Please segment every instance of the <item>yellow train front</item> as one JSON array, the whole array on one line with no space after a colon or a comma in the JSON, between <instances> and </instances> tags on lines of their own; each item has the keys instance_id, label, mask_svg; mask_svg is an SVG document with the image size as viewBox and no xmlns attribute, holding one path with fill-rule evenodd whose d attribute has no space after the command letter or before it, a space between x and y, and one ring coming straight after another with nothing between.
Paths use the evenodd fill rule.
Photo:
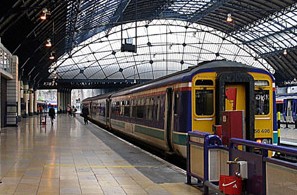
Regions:
<instances>
[{"instance_id":1,"label":"yellow train front","mask_svg":"<svg viewBox=\"0 0 297 195\"><path fill-rule=\"evenodd\" d=\"M276 126L274 122L275 118L274 111L275 107L274 78L270 73L262 69L257 68L230 61L210 61L177 73L126 89L108 95L95 97L83 103L90 105L91 112L90 117L97 122L114 130L119 131L138 140L159 148L167 152L173 152L186 158L186 136L188 131L198 131L214 133L214 129L218 130L219 125L223 125L222 132L216 132L228 141L228 133L232 136L232 132L226 131L224 123L228 122L229 113L240 113L240 123L242 126L239 134L245 139L253 140L266 143L272 143L273 130Z\"/></svg>"}]
</instances>

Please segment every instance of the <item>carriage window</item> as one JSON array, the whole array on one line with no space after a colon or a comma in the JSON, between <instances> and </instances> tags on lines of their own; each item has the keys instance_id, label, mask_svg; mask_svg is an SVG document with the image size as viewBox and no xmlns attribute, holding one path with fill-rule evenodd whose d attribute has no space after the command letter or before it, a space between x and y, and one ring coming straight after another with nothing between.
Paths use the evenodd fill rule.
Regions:
<instances>
[{"instance_id":1,"label":"carriage window","mask_svg":"<svg viewBox=\"0 0 297 195\"><path fill-rule=\"evenodd\" d=\"M153 118L153 98L148 98L147 97L145 106L146 112L146 119L148 120L152 120Z\"/></svg>"},{"instance_id":2,"label":"carriage window","mask_svg":"<svg viewBox=\"0 0 297 195\"><path fill-rule=\"evenodd\" d=\"M134 118L138 115L136 114L137 112L136 100L131 100L132 112L132 117L134 117Z\"/></svg>"},{"instance_id":3,"label":"carriage window","mask_svg":"<svg viewBox=\"0 0 297 195\"><path fill-rule=\"evenodd\" d=\"M136 113L136 117L139 118L144 118L145 108L144 103L144 99L139 99L141 100L138 100Z\"/></svg>"},{"instance_id":4,"label":"carriage window","mask_svg":"<svg viewBox=\"0 0 297 195\"><path fill-rule=\"evenodd\" d=\"M98 108L99 112L100 117L101 116L105 116L105 105L103 102L102 104L100 103Z\"/></svg>"},{"instance_id":5,"label":"carriage window","mask_svg":"<svg viewBox=\"0 0 297 195\"><path fill-rule=\"evenodd\" d=\"M153 120L159 121L159 117L160 113L159 115L160 109L160 97L158 96L154 98L153 101L153 112L152 110L153 114Z\"/></svg>"},{"instance_id":6,"label":"carriage window","mask_svg":"<svg viewBox=\"0 0 297 195\"><path fill-rule=\"evenodd\" d=\"M195 91L196 99L196 114L199 115L212 115L214 111L213 104L213 90L197 90Z\"/></svg>"},{"instance_id":7,"label":"carriage window","mask_svg":"<svg viewBox=\"0 0 297 195\"><path fill-rule=\"evenodd\" d=\"M112 107L112 114L115 115L119 115L120 113L120 102L113 102Z\"/></svg>"},{"instance_id":8,"label":"carriage window","mask_svg":"<svg viewBox=\"0 0 297 195\"><path fill-rule=\"evenodd\" d=\"M124 112L124 116L130 117L130 101L126 101L125 103Z\"/></svg>"},{"instance_id":9,"label":"carriage window","mask_svg":"<svg viewBox=\"0 0 297 195\"><path fill-rule=\"evenodd\" d=\"M255 90L255 105L256 115L267 115L269 112L269 90Z\"/></svg>"},{"instance_id":10,"label":"carriage window","mask_svg":"<svg viewBox=\"0 0 297 195\"><path fill-rule=\"evenodd\" d=\"M178 102L179 94L177 93L175 93L174 98L175 98L174 103L174 114L177 114L178 112Z\"/></svg>"}]
</instances>

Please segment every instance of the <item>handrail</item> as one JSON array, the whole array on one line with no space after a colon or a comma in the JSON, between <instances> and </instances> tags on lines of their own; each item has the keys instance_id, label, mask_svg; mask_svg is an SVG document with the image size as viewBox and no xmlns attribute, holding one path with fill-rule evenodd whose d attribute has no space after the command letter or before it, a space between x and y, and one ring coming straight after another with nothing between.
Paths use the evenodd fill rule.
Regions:
<instances>
[{"instance_id":1,"label":"handrail","mask_svg":"<svg viewBox=\"0 0 297 195\"><path fill-rule=\"evenodd\" d=\"M287 147L283 146L277 146L269 144L258 143L253 141L248 140L244 140L237 138L231 138L230 142L232 146L232 144L243 145L247 146L254 147L262 149L270 150L278 152L280 152L292 155L297 155L297 149Z\"/></svg>"}]
</instances>

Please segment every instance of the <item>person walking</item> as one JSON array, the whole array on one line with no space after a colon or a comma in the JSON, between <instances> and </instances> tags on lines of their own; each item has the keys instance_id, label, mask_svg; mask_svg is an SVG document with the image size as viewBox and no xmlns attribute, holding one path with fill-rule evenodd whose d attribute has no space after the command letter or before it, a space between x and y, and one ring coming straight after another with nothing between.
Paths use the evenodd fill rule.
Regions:
<instances>
[{"instance_id":1,"label":"person walking","mask_svg":"<svg viewBox=\"0 0 297 195\"><path fill-rule=\"evenodd\" d=\"M76 113L77 109L74 107L76 106L72 106L72 116L75 117L76 117Z\"/></svg>"},{"instance_id":2,"label":"person walking","mask_svg":"<svg viewBox=\"0 0 297 195\"><path fill-rule=\"evenodd\" d=\"M82 115L84 119L84 124L88 124L88 118L87 118L89 114L88 106L87 108L85 105L82 109Z\"/></svg>"},{"instance_id":3,"label":"person walking","mask_svg":"<svg viewBox=\"0 0 297 195\"><path fill-rule=\"evenodd\" d=\"M48 114L51 120L51 124L53 125L53 122L55 118L55 111L52 105L49 110L49 113Z\"/></svg>"}]
</instances>

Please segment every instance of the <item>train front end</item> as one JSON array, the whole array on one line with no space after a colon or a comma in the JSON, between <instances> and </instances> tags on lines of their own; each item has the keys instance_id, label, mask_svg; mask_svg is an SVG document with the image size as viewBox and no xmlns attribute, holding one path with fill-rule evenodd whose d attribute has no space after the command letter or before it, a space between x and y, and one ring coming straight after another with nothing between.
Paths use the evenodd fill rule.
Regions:
<instances>
[{"instance_id":1,"label":"train front end","mask_svg":"<svg viewBox=\"0 0 297 195\"><path fill-rule=\"evenodd\" d=\"M267 71L233 62L225 62L221 61L211 63L205 68L200 68L192 78L192 127L193 131L200 131L219 135L222 139L225 145L229 144L230 138L234 137L256 141L262 143L273 144L273 132L276 128L275 117L275 110L274 78Z\"/></svg>"}]
</instances>

